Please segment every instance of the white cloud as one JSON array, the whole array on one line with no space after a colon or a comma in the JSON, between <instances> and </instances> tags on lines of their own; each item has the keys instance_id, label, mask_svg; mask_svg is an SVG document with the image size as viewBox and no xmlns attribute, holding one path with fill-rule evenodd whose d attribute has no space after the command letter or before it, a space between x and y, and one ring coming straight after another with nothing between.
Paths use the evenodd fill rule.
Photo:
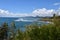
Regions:
<instances>
[{"instance_id":1,"label":"white cloud","mask_svg":"<svg viewBox=\"0 0 60 40\"><path fill-rule=\"evenodd\" d=\"M44 16L52 16L55 11L56 10L51 9L49 10L45 8L41 8L43 9L38 9L33 11L33 12L35 15Z\"/></svg>"},{"instance_id":2,"label":"white cloud","mask_svg":"<svg viewBox=\"0 0 60 40\"><path fill-rule=\"evenodd\" d=\"M53 14L58 12L59 16L60 14L60 9L56 10L52 9L41 8L43 9L37 9L33 11L31 12L33 13L17 13L9 12L8 10L4 10L0 9L0 17L20 17L31 16L35 16L33 17L38 16L44 16L42 17L47 16L53 16Z\"/></svg>"},{"instance_id":3,"label":"white cloud","mask_svg":"<svg viewBox=\"0 0 60 40\"><path fill-rule=\"evenodd\" d=\"M17 13L9 12L8 10L4 10L0 9L0 17L20 17L31 16L36 16L34 14L30 13Z\"/></svg>"},{"instance_id":4,"label":"white cloud","mask_svg":"<svg viewBox=\"0 0 60 40\"><path fill-rule=\"evenodd\" d=\"M8 10L4 10L0 9L0 17L21 17L28 16L28 14L26 13L17 13L9 12Z\"/></svg>"},{"instance_id":5,"label":"white cloud","mask_svg":"<svg viewBox=\"0 0 60 40\"><path fill-rule=\"evenodd\" d=\"M60 5L60 1L59 3L55 3L52 5Z\"/></svg>"},{"instance_id":6,"label":"white cloud","mask_svg":"<svg viewBox=\"0 0 60 40\"><path fill-rule=\"evenodd\" d=\"M56 14L59 15L60 15L60 7L57 11L56 9Z\"/></svg>"}]
</instances>

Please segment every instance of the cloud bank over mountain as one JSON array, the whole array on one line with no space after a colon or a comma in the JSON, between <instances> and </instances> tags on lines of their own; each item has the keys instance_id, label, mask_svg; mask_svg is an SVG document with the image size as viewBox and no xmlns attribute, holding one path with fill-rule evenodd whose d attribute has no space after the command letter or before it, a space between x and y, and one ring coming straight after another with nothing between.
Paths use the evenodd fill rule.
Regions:
<instances>
[{"instance_id":1,"label":"cloud bank over mountain","mask_svg":"<svg viewBox=\"0 0 60 40\"><path fill-rule=\"evenodd\" d=\"M35 17L36 16L43 16L41 17L49 16L53 16L54 13L58 13L59 16L60 14L60 7L58 10L50 9L43 8L41 9L37 9L33 11L30 13L14 13L7 10L0 9L0 17L20 17L31 16Z\"/></svg>"},{"instance_id":2,"label":"cloud bank over mountain","mask_svg":"<svg viewBox=\"0 0 60 40\"><path fill-rule=\"evenodd\" d=\"M40 16L52 16L54 14L55 10L51 9L49 10L45 8L41 8L43 9L38 9L33 11L34 14Z\"/></svg>"}]
</instances>

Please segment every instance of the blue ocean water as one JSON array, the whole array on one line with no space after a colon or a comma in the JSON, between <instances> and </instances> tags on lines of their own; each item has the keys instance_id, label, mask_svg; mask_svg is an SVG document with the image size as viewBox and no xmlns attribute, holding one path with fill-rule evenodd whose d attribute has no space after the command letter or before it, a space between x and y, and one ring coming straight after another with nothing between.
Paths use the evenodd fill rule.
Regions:
<instances>
[{"instance_id":1,"label":"blue ocean water","mask_svg":"<svg viewBox=\"0 0 60 40\"><path fill-rule=\"evenodd\" d=\"M36 19L41 19L39 18L37 18L33 17L35 18L31 17L19 17L21 18L17 17L19 18L9 17L0 17L0 27L4 22L8 23L8 25L12 24L10 23L14 21L16 26L16 28L21 28L19 29L24 30L25 26L28 25L29 25L36 22L38 20ZM41 22L38 21L39 24L44 24L46 22L39 21Z\"/></svg>"}]
</instances>

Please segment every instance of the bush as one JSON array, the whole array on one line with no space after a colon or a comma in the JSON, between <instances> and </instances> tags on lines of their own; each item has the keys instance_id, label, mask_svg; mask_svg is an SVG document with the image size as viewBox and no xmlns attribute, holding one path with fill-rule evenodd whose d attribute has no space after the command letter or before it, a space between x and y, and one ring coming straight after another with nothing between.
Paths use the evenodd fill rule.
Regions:
<instances>
[{"instance_id":1,"label":"bush","mask_svg":"<svg viewBox=\"0 0 60 40\"><path fill-rule=\"evenodd\" d=\"M9 32L13 35L11 35L9 36L9 40L60 40L60 20L56 20L54 17L53 22L53 24L42 25L42 26L35 24L29 25L27 26L25 31L24 32L19 29L16 30L16 27L14 22L12 22L11 27L11 29L9 29L10 31ZM2 30L0 27L0 40L2 38L3 40L4 34L8 32L8 25L5 23L1 26L5 29ZM7 35L7 37L8 37L8 36ZM12 36L12 39L11 37Z\"/></svg>"}]
</instances>

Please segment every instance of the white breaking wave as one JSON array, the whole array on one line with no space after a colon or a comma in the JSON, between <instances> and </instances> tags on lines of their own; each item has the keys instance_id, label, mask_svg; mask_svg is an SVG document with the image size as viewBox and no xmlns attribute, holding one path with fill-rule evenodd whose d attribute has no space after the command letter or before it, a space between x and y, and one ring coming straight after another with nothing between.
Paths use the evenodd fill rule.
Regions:
<instances>
[{"instance_id":1,"label":"white breaking wave","mask_svg":"<svg viewBox=\"0 0 60 40\"><path fill-rule=\"evenodd\" d=\"M20 18L22 19L18 19L14 21L19 21L30 22L37 21L35 20L28 20L24 19Z\"/></svg>"},{"instance_id":2,"label":"white breaking wave","mask_svg":"<svg viewBox=\"0 0 60 40\"><path fill-rule=\"evenodd\" d=\"M14 20L17 21L23 21L23 19L16 19L18 20Z\"/></svg>"}]
</instances>

